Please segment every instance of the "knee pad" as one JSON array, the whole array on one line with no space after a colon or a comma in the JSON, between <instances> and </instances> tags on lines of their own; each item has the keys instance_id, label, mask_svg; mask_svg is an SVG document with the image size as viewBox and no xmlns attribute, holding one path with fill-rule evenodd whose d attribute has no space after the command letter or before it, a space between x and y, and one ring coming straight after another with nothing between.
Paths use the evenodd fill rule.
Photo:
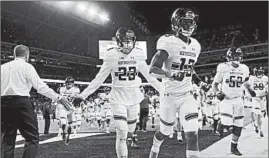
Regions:
<instances>
[{"instance_id":1,"label":"knee pad","mask_svg":"<svg viewBox=\"0 0 269 158\"><path fill-rule=\"evenodd\" d=\"M232 132L235 136L240 137L242 129L242 127L233 126L233 128Z\"/></svg>"},{"instance_id":2,"label":"knee pad","mask_svg":"<svg viewBox=\"0 0 269 158\"><path fill-rule=\"evenodd\" d=\"M135 131L136 127L136 121L134 122L128 122L128 132L132 132L131 133Z\"/></svg>"},{"instance_id":3,"label":"knee pad","mask_svg":"<svg viewBox=\"0 0 269 158\"><path fill-rule=\"evenodd\" d=\"M62 125L67 124L67 120L64 118L60 118L60 124Z\"/></svg>"},{"instance_id":4,"label":"knee pad","mask_svg":"<svg viewBox=\"0 0 269 158\"><path fill-rule=\"evenodd\" d=\"M126 130L116 129L116 139L117 141L121 141L126 142L127 137L128 133L128 130Z\"/></svg>"}]
</instances>

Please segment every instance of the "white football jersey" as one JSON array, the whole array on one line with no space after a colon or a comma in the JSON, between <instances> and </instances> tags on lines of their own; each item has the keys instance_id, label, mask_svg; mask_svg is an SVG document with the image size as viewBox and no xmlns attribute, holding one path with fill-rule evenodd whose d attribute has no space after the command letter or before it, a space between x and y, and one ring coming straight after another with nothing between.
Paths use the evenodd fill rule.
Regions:
<instances>
[{"instance_id":1,"label":"white football jersey","mask_svg":"<svg viewBox=\"0 0 269 158\"><path fill-rule=\"evenodd\" d=\"M94 108L95 110L95 106L94 102L90 103L92 102L88 102L87 105L87 111L90 112L94 112L95 111Z\"/></svg>"},{"instance_id":2,"label":"white football jersey","mask_svg":"<svg viewBox=\"0 0 269 158\"><path fill-rule=\"evenodd\" d=\"M118 103L126 105L132 105L140 103L144 97L139 88L142 82L141 78L137 75L140 71L150 84L151 83L158 92L161 88L161 83L155 78L149 75L149 68L145 61L144 57L144 53L142 49L135 48L127 55L120 52L119 48L110 48L107 52L100 70L93 81L90 84L81 94L85 99L89 95L96 91L105 80L110 73L112 77L112 88L110 94L109 99L111 103Z\"/></svg>"},{"instance_id":3,"label":"white football jersey","mask_svg":"<svg viewBox=\"0 0 269 158\"><path fill-rule=\"evenodd\" d=\"M264 75L262 77L252 76L250 76L249 81L249 82L251 86L255 92L257 97L261 96L265 96L267 91L267 88L265 87L268 87L268 77Z\"/></svg>"},{"instance_id":4,"label":"white football jersey","mask_svg":"<svg viewBox=\"0 0 269 158\"><path fill-rule=\"evenodd\" d=\"M74 86L72 87L69 89L68 89L65 87L60 87L60 90L59 91L61 96L64 96L68 98L66 99L70 102L72 102L74 98L70 97L71 96L75 94L76 94L80 93L80 89L77 87Z\"/></svg>"},{"instance_id":5,"label":"white football jersey","mask_svg":"<svg viewBox=\"0 0 269 158\"><path fill-rule=\"evenodd\" d=\"M216 97L215 93L211 87L206 93L206 100L209 101L213 101Z\"/></svg>"},{"instance_id":6,"label":"white football jersey","mask_svg":"<svg viewBox=\"0 0 269 158\"><path fill-rule=\"evenodd\" d=\"M105 109L110 109L110 105L109 102L105 101L104 104L101 105L101 111Z\"/></svg>"},{"instance_id":7,"label":"white football jersey","mask_svg":"<svg viewBox=\"0 0 269 158\"><path fill-rule=\"evenodd\" d=\"M244 64L238 64L240 65L236 68L233 67L230 62L224 62L226 63L222 63L217 66L217 73L214 79L214 82L222 84L221 85L221 91L229 98L234 98L241 97L242 95L243 88L242 86L246 79L247 78L249 77L249 67Z\"/></svg>"},{"instance_id":8,"label":"white football jersey","mask_svg":"<svg viewBox=\"0 0 269 158\"><path fill-rule=\"evenodd\" d=\"M165 50L168 54L169 55L168 59L164 62L163 67L164 71L177 72L185 72L186 74L183 80L181 81L177 81L175 80L173 81L165 77L162 81L164 85L165 89L165 93L185 93L193 90L192 83L192 71L190 67L194 65L196 63L200 53L201 49L201 47L199 43L196 39L190 37L191 42L189 45L187 44L179 38L173 35L165 35L160 37L157 43L157 50Z\"/></svg>"}]
</instances>

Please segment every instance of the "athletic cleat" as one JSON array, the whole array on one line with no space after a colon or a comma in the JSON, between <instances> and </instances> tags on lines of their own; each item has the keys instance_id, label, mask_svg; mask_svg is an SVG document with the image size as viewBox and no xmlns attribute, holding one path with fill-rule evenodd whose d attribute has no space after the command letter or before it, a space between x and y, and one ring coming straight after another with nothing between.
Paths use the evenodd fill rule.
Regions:
<instances>
[{"instance_id":1,"label":"athletic cleat","mask_svg":"<svg viewBox=\"0 0 269 158\"><path fill-rule=\"evenodd\" d=\"M179 142L183 142L183 140L182 136L177 136L177 141Z\"/></svg>"},{"instance_id":2,"label":"athletic cleat","mask_svg":"<svg viewBox=\"0 0 269 158\"><path fill-rule=\"evenodd\" d=\"M231 153L238 156L242 156L242 153L236 148L231 148Z\"/></svg>"},{"instance_id":3,"label":"athletic cleat","mask_svg":"<svg viewBox=\"0 0 269 158\"><path fill-rule=\"evenodd\" d=\"M263 131L260 131L260 137L264 137Z\"/></svg>"},{"instance_id":4,"label":"athletic cleat","mask_svg":"<svg viewBox=\"0 0 269 158\"><path fill-rule=\"evenodd\" d=\"M257 127L254 123L255 131L257 133L259 133L258 125Z\"/></svg>"},{"instance_id":5,"label":"athletic cleat","mask_svg":"<svg viewBox=\"0 0 269 158\"><path fill-rule=\"evenodd\" d=\"M216 136L220 136L220 133L217 131L215 131L214 134Z\"/></svg>"},{"instance_id":6,"label":"athletic cleat","mask_svg":"<svg viewBox=\"0 0 269 158\"><path fill-rule=\"evenodd\" d=\"M108 130L105 131L107 132L105 133L110 134L110 131Z\"/></svg>"}]
</instances>

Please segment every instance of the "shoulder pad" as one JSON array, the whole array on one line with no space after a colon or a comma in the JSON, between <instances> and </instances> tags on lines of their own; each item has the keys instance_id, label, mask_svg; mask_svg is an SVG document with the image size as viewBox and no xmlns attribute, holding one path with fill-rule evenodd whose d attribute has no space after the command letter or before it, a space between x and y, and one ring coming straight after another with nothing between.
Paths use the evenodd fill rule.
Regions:
<instances>
[{"instance_id":1,"label":"shoulder pad","mask_svg":"<svg viewBox=\"0 0 269 158\"><path fill-rule=\"evenodd\" d=\"M105 53L104 60L114 59L117 58L116 52L119 50L115 47L111 47L113 48L109 48Z\"/></svg>"},{"instance_id":2,"label":"shoulder pad","mask_svg":"<svg viewBox=\"0 0 269 158\"><path fill-rule=\"evenodd\" d=\"M223 72L227 71L228 64L226 62L224 63L220 63L217 67L217 72Z\"/></svg>"},{"instance_id":3,"label":"shoulder pad","mask_svg":"<svg viewBox=\"0 0 269 158\"><path fill-rule=\"evenodd\" d=\"M109 51L117 48L115 47L111 47L106 50Z\"/></svg>"},{"instance_id":4,"label":"shoulder pad","mask_svg":"<svg viewBox=\"0 0 269 158\"><path fill-rule=\"evenodd\" d=\"M173 36L174 36L174 34L166 34L162 36L168 37Z\"/></svg>"}]
</instances>

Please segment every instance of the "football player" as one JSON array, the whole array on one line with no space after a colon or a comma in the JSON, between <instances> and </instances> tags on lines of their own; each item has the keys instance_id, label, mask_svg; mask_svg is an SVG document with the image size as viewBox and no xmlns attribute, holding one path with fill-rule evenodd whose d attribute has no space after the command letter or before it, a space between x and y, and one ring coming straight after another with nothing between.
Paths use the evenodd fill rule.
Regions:
<instances>
[{"instance_id":1,"label":"football player","mask_svg":"<svg viewBox=\"0 0 269 158\"><path fill-rule=\"evenodd\" d=\"M102 124L104 128L104 124L106 123L106 133L110 134L108 133L110 133L109 129L110 123L110 121L112 117L111 109L110 105L109 100L110 99L106 98L105 97L104 102L101 106L101 113L100 113L102 120Z\"/></svg>"},{"instance_id":2,"label":"football player","mask_svg":"<svg viewBox=\"0 0 269 158\"><path fill-rule=\"evenodd\" d=\"M156 95L151 96L151 103L149 107L149 110L152 123L152 128L155 128L155 119L157 116L157 112L156 110L158 106L159 108L160 101L159 103L159 98L158 94L154 94Z\"/></svg>"},{"instance_id":3,"label":"football player","mask_svg":"<svg viewBox=\"0 0 269 158\"><path fill-rule=\"evenodd\" d=\"M75 117L74 112L68 114L64 108L61 108L60 114L61 124L63 132L63 136L62 134L63 140L64 140L66 145L68 145L70 140L70 136L73 128L76 128L74 127L75 121ZM71 77L67 77L65 81L65 87L60 87L59 91L61 96L66 96L69 102L73 104L74 98L71 96L74 96L76 94L80 93L80 89L79 88L74 86L74 82L75 82L74 78L70 76ZM67 136L66 135L66 124L68 121Z\"/></svg>"},{"instance_id":4,"label":"football player","mask_svg":"<svg viewBox=\"0 0 269 158\"><path fill-rule=\"evenodd\" d=\"M203 124L203 116L202 107L203 103L202 105L202 100L203 96L202 91L199 87L200 86L197 86L194 82L193 85L193 96L197 103L198 107L198 116L199 130L202 130Z\"/></svg>"},{"instance_id":5,"label":"football player","mask_svg":"<svg viewBox=\"0 0 269 158\"><path fill-rule=\"evenodd\" d=\"M95 105L92 99L88 100L90 101L87 101L86 117L86 122L89 123L90 123L90 127L93 128L93 126L95 119Z\"/></svg>"},{"instance_id":6,"label":"football player","mask_svg":"<svg viewBox=\"0 0 269 158\"><path fill-rule=\"evenodd\" d=\"M205 97L204 101L205 109L207 111L205 111L208 123L212 126L213 126L213 132L215 135L219 135L219 131L218 133L217 128L219 120L219 109L218 104L219 106L219 101L216 97L215 93L211 87L209 90L210 91L205 92Z\"/></svg>"},{"instance_id":7,"label":"football player","mask_svg":"<svg viewBox=\"0 0 269 158\"><path fill-rule=\"evenodd\" d=\"M80 101L82 102L73 102L75 108L74 109L74 115L75 121L73 122L75 122L73 126L74 128L74 138L79 130L80 131L81 122L82 118L82 110L85 105L84 101Z\"/></svg>"},{"instance_id":8,"label":"football player","mask_svg":"<svg viewBox=\"0 0 269 158\"><path fill-rule=\"evenodd\" d=\"M249 82L254 90L256 94L256 97L253 97L252 100L252 112L251 114L255 129L256 133L259 133L260 131L260 136L263 137L263 132L261 128L262 124L262 115L266 116L266 96L267 94L266 87L268 87L268 77L264 75L264 71L263 67L255 67L253 71L254 75L252 76L250 76ZM255 114L257 117L257 126L256 123Z\"/></svg>"},{"instance_id":9,"label":"football player","mask_svg":"<svg viewBox=\"0 0 269 158\"><path fill-rule=\"evenodd\" d=\"M226 54L226 58L228 62L220 63L217 67L217 73L215 76L213 83L213 89L216 94L218 99L221 101L219 105L221 126L220 124L220 136L223 137L223 129L227 126L232 126L232 132L231 153L240 156L243 154L237 149L237 144L242 131L244 114L244 108L242 98L241 99L242 93L242 86L244 86L249 93L250 93L252 97L255 97L255 93L248 82L249 78L249 68L245 64L241 64L243 53L241 49L236 47L232 47L228 49ZM221 89L217 86L221 83Z\"/></svg>"},{"instance_id":10,"label":"football player","mask_svg":"<svg viewBox=\"0 0 269 158\"><path fill-rule=\"evenodd\" d=\"M109 99L116 127L116 153L119 158L124 158L128 156L127 144L126 141L128 132L133 133L136 127L137 117L139 110L139 103L143 100L143 95L140 91L140 86L142 82L141 78L137 75L139 71L145 77L149 83L152 83L156 90L161 90L161 86L158 80L154 78L149 75L149 69L144 57L145 52L141 49L135 47L136 39L135 33L130 29L122 27L116 31L116 38L117 46L107 49L106 56L99 72L95 78L83 92L76 97L85 99L89 95L96 91L101 85L105 80L110 73L112 77L112 88L110 94L110 99Z\"/></svg>"},{"instance_id":11,"label":"football player","mask_svg":"<svg viewBox=\"0 0 269 158\"><path fill-rule=\"evenodd\" d=\"M173 127L177 110L179 113L179 117L184 129L187 144L186 155L187 158L192 157L196 157L199 155L198 136L197 134L198 130L198 114L197 103L192 94L193 87L192 84L192 78L199 86L203 87L204 84L199 77L198 77L193 69L194 64L196 63L201 50L201 47L198 41L190 36L193 34L197 26L196 24L198 16L190 9L179 8L174 11L171 20L171 24L174 34L167 34L160 37L157 43L157 52L151 62L150 72L158 78L161 78L165 89L164 93L160 94L160 130L157 131L154 136L153 143L149 157L153 158L157 157L162 143L173 131Z\"/></svg>"}]
</instances>

